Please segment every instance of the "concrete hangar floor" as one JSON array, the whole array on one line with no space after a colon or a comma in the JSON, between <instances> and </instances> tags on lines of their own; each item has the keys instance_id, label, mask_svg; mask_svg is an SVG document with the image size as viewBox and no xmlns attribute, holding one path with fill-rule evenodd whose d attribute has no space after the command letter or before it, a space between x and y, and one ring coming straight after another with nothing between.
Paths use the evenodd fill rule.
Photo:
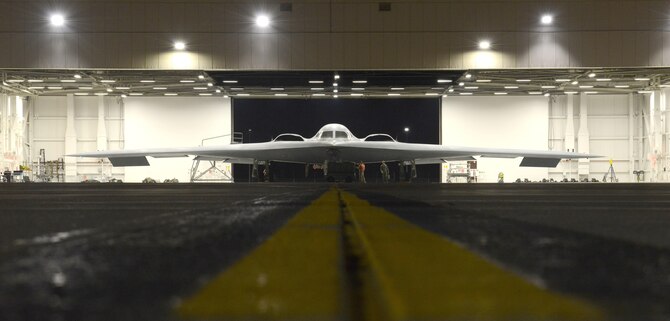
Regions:
<instances>
[{"instance_id":1,"label":"concrete hangar floor","mask_svg":"<svg viewBox=\"0 0 670 321\"><path fill-rule=\"evenodd\" d=\"M665 184L316 184L259 183L255 184L0 184L0 320L523 320L667 320L670 316L670 215L670 186Z\"/></svg>"}]
</instances>

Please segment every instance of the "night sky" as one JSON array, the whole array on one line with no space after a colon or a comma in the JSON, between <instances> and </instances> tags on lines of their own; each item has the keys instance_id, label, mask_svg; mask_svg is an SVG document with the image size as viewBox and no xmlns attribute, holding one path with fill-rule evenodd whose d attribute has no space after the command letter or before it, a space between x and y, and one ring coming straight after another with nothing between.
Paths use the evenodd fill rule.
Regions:
<instances>
[{"instance_id":1,"label":"night sky","mask_svg":"<svg viewBox=\"0 0 670 321\"><path fill-rule=\"evenodd\" d=\"M439 144L439 99L233 99L234 131L244 133L244 142L266 142L282 133L296 133L310 139L324 125L330 123L340 123L346 126L356 137L361 138L373 133L386 133L400 141ZM286 164L278 164L272 163L273 181L311 181L318 180L318 176L304 179L304 165ZM439 181L439 165L417 166L419 180L435 182ZM235 182L248 182L249 165L235 165L234 170ZM379 176L378 165L368 164L366 171L367 182L374 182ZM403 131L403 127L410 127L410 132L406 137ZM393 173L397 165L389 165Z\"/></svg>"}]
</instances>

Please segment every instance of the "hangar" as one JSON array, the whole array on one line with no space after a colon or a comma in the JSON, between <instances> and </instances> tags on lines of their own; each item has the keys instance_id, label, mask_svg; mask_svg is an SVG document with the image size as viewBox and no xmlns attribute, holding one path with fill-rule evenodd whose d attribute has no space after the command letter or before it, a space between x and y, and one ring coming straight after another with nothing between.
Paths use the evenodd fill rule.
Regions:
<instances>
[{"instance_id":1,"label":"hangar","mask_svg":"<svg viewBox=\"0 0 670 321\"><path fill-rule=\"evenodd\" d=\"M0 186L0 319L19 320L137 319L424 320L594 320L665 319L670 317L670 242L667 237L670 130L668 99L670 88L670 3L658 0L570 0L548 1L503 0L365 1L314 0L238 1L233 0L43 1L0 1L0 168L7 183ZM367 183L325 183L324 163L296 164L268 162L260 180L256 163L231 164L230 159L149 157L150 166L116 167L109 159L68 156L98 151L256 144L290 132L308 139L329 123L342 123L359 139L380 132L401 143L516 149L597 155L602 157L559 160L554 168L521 167L522 158L445 159L410 171L403 159L389 159L391 183L385 184L379 162L367 163ZM137 184L152 178L159 184Z\"/></svg>"}]
</instances>

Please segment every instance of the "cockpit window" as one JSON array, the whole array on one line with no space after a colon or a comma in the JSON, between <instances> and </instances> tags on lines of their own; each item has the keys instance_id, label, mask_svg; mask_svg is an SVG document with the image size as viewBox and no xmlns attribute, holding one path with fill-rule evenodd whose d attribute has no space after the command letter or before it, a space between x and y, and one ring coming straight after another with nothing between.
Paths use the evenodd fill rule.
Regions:
<instances>
[{"instance_id":1,"label":"cockpit window","mask_svg":"<svg viewBox=\"0 0 670 321\"><path fill-rule=\"evenodd\" d=\"M333 132L331 131L326 131L322 132L322 133L320 137L321 139L328 138L333 138Z\"/></svg>"},{"instance_id":2,"label":"cockpit window","mask_svg":"<svg viewBox=\"0 0 670 321\"><path fill-rule=\"evenodd\" d=\"M335 134L335 138L348 138L348 136L346 132L342 131L336 131Z\"/></svg>"}]
</instances>

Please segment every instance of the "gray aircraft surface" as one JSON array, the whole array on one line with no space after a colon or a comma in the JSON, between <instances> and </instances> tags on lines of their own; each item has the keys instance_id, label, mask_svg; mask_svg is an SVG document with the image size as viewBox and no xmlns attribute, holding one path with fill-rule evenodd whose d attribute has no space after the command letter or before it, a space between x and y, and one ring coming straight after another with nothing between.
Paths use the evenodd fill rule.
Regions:
<instances>
[{"instance_id":1,"label":"gray aircraft surface","mask_svg":"<svg viewBox=\"0 0 670 321\"><path fill-rule=\"evenodd\" d=\"M473 160L475 156L497 158L512 158L523 157L520 166L531 167L556 167L562 159L594 158L599 156L581 153L512 149L463 147L428 144L398 142L386 134L372 134L362 138L355 137L343 124L327 124L320 129L313 138L306 138L300 135L288 133L279 135L270 142L200 147L144 149L128 150L85 152L68 155L78 157L108 158L113 166L149 166L147 157L162 158L194 156L200 160L222 161L241 164L256 164L260 161L267 161L310 164L322 164L348 162L356 162L375 163L383 161L397 161L412 165L421 164L436 164L448 161L465 160Z\"/></svg>"}]
</instances>

